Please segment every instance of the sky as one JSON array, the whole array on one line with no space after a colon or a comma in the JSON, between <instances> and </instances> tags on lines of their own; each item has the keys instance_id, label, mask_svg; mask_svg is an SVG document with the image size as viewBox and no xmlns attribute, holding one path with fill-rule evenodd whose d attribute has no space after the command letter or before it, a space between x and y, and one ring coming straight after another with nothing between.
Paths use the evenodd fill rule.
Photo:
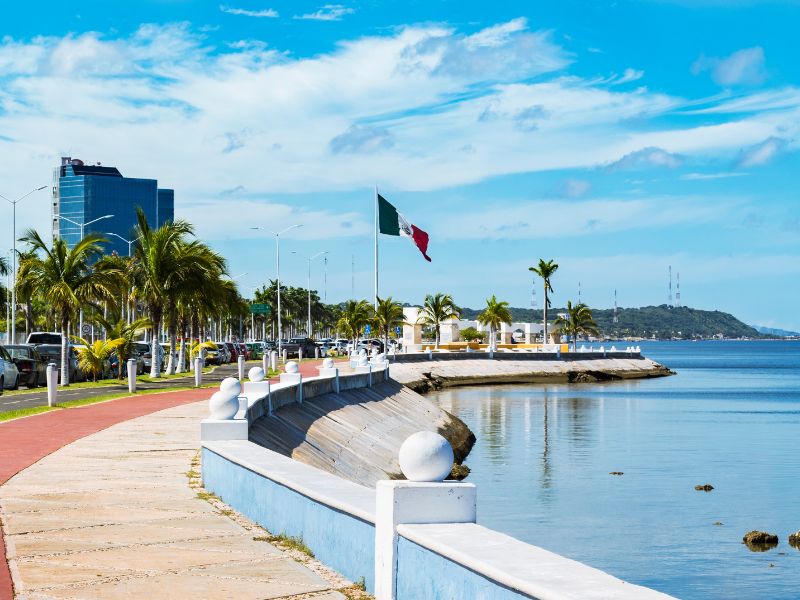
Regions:
<instances>
[{"instance_id":1,"label":"sky","mask_svg":"<svg viewBox=\"0 0 800 600\"><path fill-rule=\"evenodd\" d=\"M430 237L429 264L407 238L380 236L380 296L418 304L428 293L449 292L459 305L478 309L492 294L519 307L530 307L534 265L542 258L560 264L552 281L555 307L580 299L595 308L624 307L665 304L671 266L673 299L679 272L683 306L729 312L749 324L800 330L796 298L800 290L800 68L796 25L800 20L800 3L705 0L586 2L359 1L340 4L310 2L145 0L129 3L82 1L9 4L0 27L0 194L13 198L50 181L62 155L118 168L124 176L159 179L159 187L175 188L176 216L195 223L198 235L226 256L244 295L276 276L275 240L256 226L278 231L300 223L281 238L281 277L283 284L306 287L309 263L300 256L328 252L312 261L311 284L329 303L374 295L374 188ZM49 192L44 189L18 203L17 232L29 226L49 234ZM11 247L11 207L0 204L0 246ZM543 302L541 281L535 282L539 308Z\"/></svg>"}]
</instances>

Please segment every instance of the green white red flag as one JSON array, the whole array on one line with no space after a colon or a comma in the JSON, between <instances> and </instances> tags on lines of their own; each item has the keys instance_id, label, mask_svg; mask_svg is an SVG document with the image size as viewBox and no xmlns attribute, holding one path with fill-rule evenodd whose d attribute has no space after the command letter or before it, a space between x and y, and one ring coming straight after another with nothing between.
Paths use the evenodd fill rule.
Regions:
<instances>
[{"instance_id":1,"label":"green white red flag","mask_svg":"<svg viewBox=\"0 0 800 600\"><path fill-rule=\"evenodd\" d=\"M413 241L428 262L432 261L426 253L429 239L428 234L408 221L405 216L401 213L390 203L379 194L377 195L379 212L379 230L381 234L407 237Z\"/></svg>"}]
</instances>

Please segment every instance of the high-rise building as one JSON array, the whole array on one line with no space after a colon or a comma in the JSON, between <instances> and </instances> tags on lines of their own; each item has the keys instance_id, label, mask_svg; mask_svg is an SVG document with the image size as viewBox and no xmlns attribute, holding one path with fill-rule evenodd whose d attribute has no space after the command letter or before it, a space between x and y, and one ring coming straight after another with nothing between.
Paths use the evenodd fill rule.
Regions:
<instances>
[{"instance_id":1,"label":"high-rise building","mask_svg":"<svg viewBox=\"0 0 800 600\"><path fill-rule=\"evenodd\" d=\"M157 180L123 177L117 168L98 165L87 165L81 160L62 156L61 166L54 168L51 211L53 239L64 238L70 248L80 239L82 224L84 236L92 231L102 233L109 241L107 252L117 251L122 257L128 255L128 244L115 235L130 241L133 236L133 229L137 224L136 207L141 207L150 225L156 227L174 219L174 189L158 189Z\"/></svg>"}]
</instances>

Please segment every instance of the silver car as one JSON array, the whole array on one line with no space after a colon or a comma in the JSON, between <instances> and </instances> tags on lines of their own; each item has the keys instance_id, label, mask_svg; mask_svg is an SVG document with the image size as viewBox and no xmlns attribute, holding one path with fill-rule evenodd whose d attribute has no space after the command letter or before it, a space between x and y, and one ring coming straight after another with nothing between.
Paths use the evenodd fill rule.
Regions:
<instances>
[{"instance_id":1,"label":"silver car","mask_svg":"<svg viewBox=\"0 0 800 600\"><path fill-rule=\"evenodd\" d=\"M0 396L5 389L15 390L19 389L19 374L17 368L8 352L4 347L0 346Z\"/></svg>"}]
</instances>

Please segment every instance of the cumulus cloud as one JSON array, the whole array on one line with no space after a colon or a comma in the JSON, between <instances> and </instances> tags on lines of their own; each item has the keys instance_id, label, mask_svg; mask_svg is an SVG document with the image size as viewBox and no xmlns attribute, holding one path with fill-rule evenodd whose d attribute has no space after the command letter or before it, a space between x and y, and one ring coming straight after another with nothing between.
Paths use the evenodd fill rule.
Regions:
<instances>
[{"instance_id":1,"label":"cumulus cloud","mask_svg":"<svg viewBox=\"0 0 800 600\"><path fill-rule=\"evenodd\" d=\"M390 148L395 144L394 136L387 130L375 127L352 125L343 133L334 137L330 142L331 151L335 154L344 153L354 153L369 154Z\"/></svg>"},{"instance_id":2,"label":"cumulus cloud","mask_svg":"<svg viewBox=\"0 0 800 600\"><path fill-rule=\"evenodd\" d=\"M344 7L343 5L325 5L315 13L305 14L301 16L294 16L295 19L324 20L322 21L339 21L343 15L354 13L354 9Z\"/></svg>"},{"instance_id":3,"label":"cumulus cloud","mask_svg":"<svg viewBox=\"0 0 800 600\"><path fill-rule=\"evenodd\" d=\"M533 105L520 110L514 115L514 119L516 122L518 128L524 131L531 131L537 129L539 121L549 118L551 112L546 110L543 105Z\"/></svg>"},{"instance_id":4,"label":"cumulus cloud","mask_svg":"<svg viewBox=\"0 0 800 600\"><path fill-rule=\"evenodd\" d=\"M592 189L591 181L568 178L556 183L552 191L555 196L562 198L579 198L585 196L590 193Z\"/></svg>"},{"instance_id":5,"label":"cumulus cloud","mask_svg":"<svg viewBox=\"0 0 800 600\"><path fill-rule=\"evenodd\" d=\"M622 77L614 81L611 85L617 85L637 80L643 77L645 71L628 68L624 72Z\"/></svg>"},{"instance_id":6,"label":"cumulus cloud","mask_svg":"<svg viewBox=\"0 0 800 600\"><path fill-rule=\"evenodd\" d=\"M755 213L749 213L742 223L741 227L746 228L761 228L764 224L764 217L759 215Z\"/></svg>"},{"instance_id":7,"label":"cumulus cloud","mask_svg":"<svg viewBox=\"0 0 800 600\"><path fill-rule=\"evenodd\" d=\"M773 157L785 151L787 144L787 140L776 137L770 137L762 142L747 149L742 150L735 162L736 168L747 168L765 164L770 161Z\"/></svg>"},{"instance_id":8,"label":"cumulus cloud","mask_svg":"<svg viewBox=\"0 0 800 600\"><path fill-rule=\"evenodd\" d=\"M728 57L722 59L715 57L706 57L703 52L692 65L690 69L694 76L706 71L711 71L712 80L719 85L723 86L746 85L757 85L762 83L766 77L764 53L762 47L757 47L739 50L733 53Z\"/></svg>"},{"instance_id":9,"label":"cumulus cloud","mask_svg":"<svg viewBox=\"0 0 800 600\"><path fill-rule=\"evenodd\" d=\"M724 173L704 174L694 173L683 175L679 178L682 180L709 180L747 175L747 173L735 172L722 172Z\"/></svg>"},{"instance_id":10,"label":"cumulus cloud","mask_svg":"<svg viewBox=\"0 0 800 600\"><path fill-rule=\"evenodd\" d=\"M685 161L684 157L677 154L670 153L663 149L658 147L647 147L624 156L618 160L611 163L603 167L605 171L610 172L643 168L652 167L675 168L682 165Z\"/></svg>"},{"instance_id":11,"label":"cumulus cloud","mask_svg":"<svg viewBox=\"0 0 800 600\"><path fill-rule=\"evenodd\" d=\"M278 12L272 9L267 9L256 11L234 8L220 4L220 10L227 13L253 17L267 17L274 18L279 16Z\"/></svg>"}]
</instances>

